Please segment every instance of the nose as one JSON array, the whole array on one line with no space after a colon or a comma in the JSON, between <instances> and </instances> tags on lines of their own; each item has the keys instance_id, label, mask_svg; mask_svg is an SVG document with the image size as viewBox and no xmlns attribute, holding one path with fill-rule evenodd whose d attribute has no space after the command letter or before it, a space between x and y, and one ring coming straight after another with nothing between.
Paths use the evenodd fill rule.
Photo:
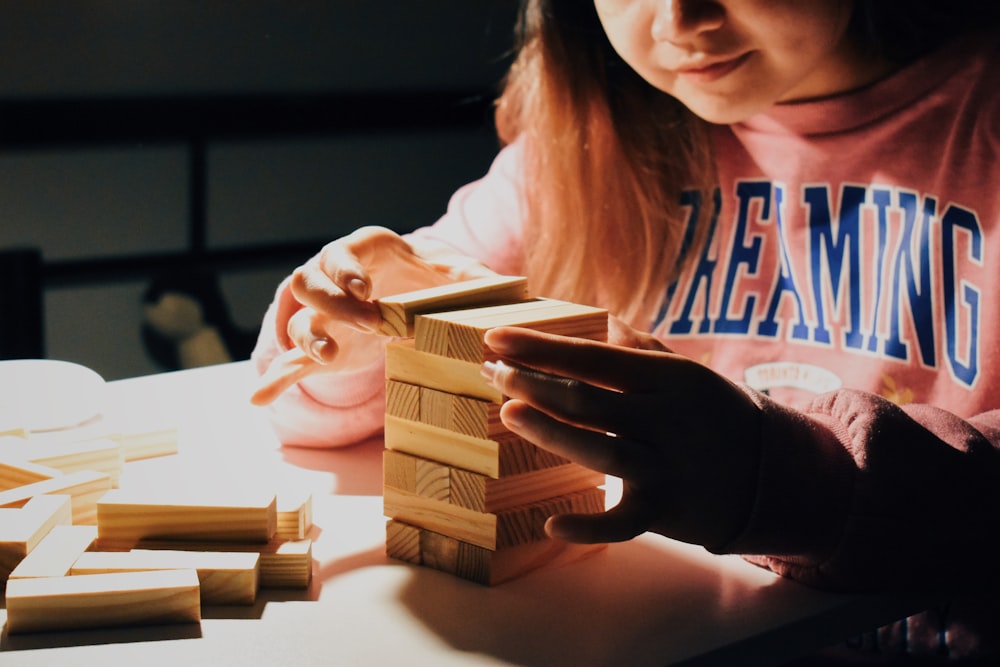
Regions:
<instances>
[{"instance_id":1,"label":"nose","mask_svg":"<svg viewBox=\"0 0 1000 667\"><path fill-rule=\"evenodd\" d=\"M725 9L720 3L713 0L656 0L657 7L652 26L652 36L654 40L679 44L683 44L701 33L717 29L722 26L725 20Z\"/></svg>"}]
</instances>

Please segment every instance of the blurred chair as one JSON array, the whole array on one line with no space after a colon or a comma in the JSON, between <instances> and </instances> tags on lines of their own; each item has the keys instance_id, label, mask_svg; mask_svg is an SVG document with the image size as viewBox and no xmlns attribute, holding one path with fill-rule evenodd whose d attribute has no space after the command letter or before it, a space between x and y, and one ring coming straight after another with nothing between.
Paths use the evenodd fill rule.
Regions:
<instances>
[{"instance_id":1,"label":"blurred chair","mask_svg":"<svg viewBox=\"0 0 1000 667\"><path fill-rule=\"evenodd\" d=\"M34 248L9 248L0 250L0 359L35 358L44 358L45 352L43 318L43 272L41 252Z\"/></svg>"}]
</instances>

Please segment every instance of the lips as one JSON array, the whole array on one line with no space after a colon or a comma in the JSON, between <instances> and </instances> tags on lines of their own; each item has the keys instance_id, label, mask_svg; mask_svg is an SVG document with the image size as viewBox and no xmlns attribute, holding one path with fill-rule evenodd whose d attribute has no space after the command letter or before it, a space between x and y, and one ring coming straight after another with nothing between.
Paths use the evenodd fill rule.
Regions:
<instances>
[{"instance_id":1,"label":"lips","mask_svg":"<svg viewBox=\"0 0 1000 667\"><path fill-rule=\"evenodd\" d=\"M678 76L694 80L705 82L716 80L725 76L739 67L750 57L752 53L748 52L736 57L712 61L708 60L678 67L675 71Z\"/></svg>"}]
</instances>

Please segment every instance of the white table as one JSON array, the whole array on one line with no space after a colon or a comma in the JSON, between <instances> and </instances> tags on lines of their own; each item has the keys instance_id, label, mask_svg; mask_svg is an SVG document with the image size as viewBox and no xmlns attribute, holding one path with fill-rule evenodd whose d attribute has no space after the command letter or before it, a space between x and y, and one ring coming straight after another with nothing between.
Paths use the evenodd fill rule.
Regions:
<instances>
[{"instance_id":1,"label":"white table","mask_svg":"<svg viewBox=\"0 0 1000 667\"><path fill-rule=\"evenodd\" d=\"M775 664L917 610L913 600L828 594L785 580L734 557L715 556L700 548L648 534L571 565L544 569L494 588L484 587L428 569L393 561L384 555L384 522L381 505L381 441L332 450L282 449L270 431L263 412L247 402L255 378L251 366L244 362L113 382L108 385L108 412L127 416L136 424L176 424L180 430L178 455L127 463L121 486L178 483L238 484L312 490L318 535L314 545L314 584L306 591L264 591L255 606L204 608L201 626L173 626L30 635L0 635L0 664L4 667L65 664L144 665L436 665L712 665Z\"/></svg>"}]
</instances>

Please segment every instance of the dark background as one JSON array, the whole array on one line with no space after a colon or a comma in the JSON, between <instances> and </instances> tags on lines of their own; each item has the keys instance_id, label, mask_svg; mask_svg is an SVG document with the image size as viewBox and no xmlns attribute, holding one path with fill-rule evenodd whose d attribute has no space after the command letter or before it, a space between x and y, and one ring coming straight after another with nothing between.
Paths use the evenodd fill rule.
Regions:
<instances>
[{"instance_id":1,"label":"dark background","mask_svg":"<svg viewBox=\"0 0 1000 667\"><path fill-rule=\"evenodd\" d=\"M204 270L217 277L231 318L242 330L255 330L279 280L328 241L364 224L381 224L403 232L437 219L455 188L482 175L498 149L492 123L492 104L508 60L516 5L515 0L393 0L389 2L108 0L91 2L38 0L0 5L0 251L18 246L38 249L41 259L44 356L87 364L109 380L160 371L140 340L143 296L155 276ZM0 328L18 326L0 310Z\"/></svg>"}]
</instances>

